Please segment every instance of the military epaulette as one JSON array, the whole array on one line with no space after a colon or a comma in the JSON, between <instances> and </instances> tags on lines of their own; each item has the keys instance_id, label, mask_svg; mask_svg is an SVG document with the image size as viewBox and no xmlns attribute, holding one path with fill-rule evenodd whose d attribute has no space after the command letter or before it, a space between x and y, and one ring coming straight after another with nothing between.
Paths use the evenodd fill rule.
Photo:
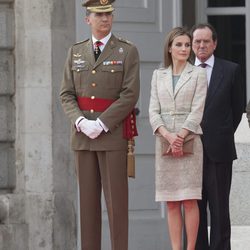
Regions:
<instances>
[{"instance_id":1,"label":"military epaulette","mask_svg":"<svg viewBox=\"0 0 250 250\"><path fill-rule=\"evenodd\" d=\"M124 39L120 37L117 39L120 41L128 44L131 45L133 44L131 41Z\"/></svg>"},{"instance_id":2,"label":"military epaulette","mask_svg":"<svg viewBox=\"0 0 250 250\"><path fill-rule=\"evenodd\" d=\"M89 37L88 39L81 41L78 42L73 45L77 45L83 43L84 43L90 40Z\"/></svg>"}]
</instances>

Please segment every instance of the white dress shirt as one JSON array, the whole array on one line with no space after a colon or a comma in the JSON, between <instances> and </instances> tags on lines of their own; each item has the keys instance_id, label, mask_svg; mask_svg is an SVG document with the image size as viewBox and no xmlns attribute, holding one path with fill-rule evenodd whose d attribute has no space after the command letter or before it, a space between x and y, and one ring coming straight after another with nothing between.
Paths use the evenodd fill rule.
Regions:
<instances>
[{"instance_id":1,"label":"white dress shirt","mask_svg":"<svg viewBox=\"0 0 250 250\"><path fill-rule=\"evenodd\" d=\"M104 49L110 38L112 34L110 32L108 35L100 40L96 39L92 34L93 49L94 47L94 45L96 41L98 41L102 42L103 45L99 46L99 47L101 51L101 53Z\"/></svg>"},{"instance_id":2,"label":"white dress shirt","mask_svg":"<svg viewBox=\"0 0 250 250\"><path fill-rule=\"evenodd\" d=\"M214 62L215 58L213 54L209 59L204 62L203 63L207 64L206 69L208 84L209 85L211 77L212 71L214 64ZM195 66L200 66L202 63L196 56L195 62Z\"/></svg>"}]
</instances>

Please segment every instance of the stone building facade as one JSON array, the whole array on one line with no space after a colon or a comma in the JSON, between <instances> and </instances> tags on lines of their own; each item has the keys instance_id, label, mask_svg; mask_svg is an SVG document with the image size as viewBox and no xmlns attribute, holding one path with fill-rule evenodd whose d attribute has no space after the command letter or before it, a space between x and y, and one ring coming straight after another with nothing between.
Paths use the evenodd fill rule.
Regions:
<instances>
[{"instance_id":1,"label":"stone building facade","mask_svg":"<svg viewBox=\"0 0 250 250\"><path fill-rule=\"evenodd\" d=\"M0 250L71 250L76 249L76 186L69 150L69 136L64 136L68 130L69 125L59 105L58 94L66 51L75 38L75 32L72 28L75 23L75 7L73 1L59 0L0 0Z\"/></svg>"},{"instance_id":2,"label":"stone building facade","mask_svg":"<svg viewBox=\"0 0 250 250\"><path fill-rule=\"evenodd\" d=\"M64 63L68 47L75 42L76 14L80 7L75 8L75 3L81 1L55 0L0 0L0 250L77 250L77 192L72 154L69 147L69 122L63 113L59 101L58 96ZM153 203L153 162L153 152L151 148L141 151L137 147L138 177L130 186L132 207L130 212L132 229L131 234L131 250L162 250L161 246L165 245L166 234L162 229L166 225L163 212L158 218L153 212L165 211ZM239 158L234 165L231 200L233 241L241 240L243 235L242 242L236 242L237 250L243 250L246 245L244 235L249 235L250 229L250 196L248 192L250 188L250 172L249 168L250 156L250 130L244 113L242 121L236 135L236 140ZM151 50L143 50L145 42L136 37L142 60L142 83L146 92L150 83L145 77L150 78L153 69L158 63L158 54L154 53L151 58ZM146 22L141 31L151 28L153 33L156 26L162 28L153 24L154 12L147 21L143 12L141 17L136 15L134 28L139 30L141 23ZM142 114L138 124L140 130L147 122L146 114L148 98L146 93L145 101L140 100L139 107ZM163 7L169 5L167 18L171 18L172 7L171 2L163 0ZM123 21L127 19L125 11L118 22L119 30L125 27ZM139 138L138 143L146 146L153 137L145 137L148 143ZM138 9L133 9L128 18L140 8L142 1L134 1ZM128 8L131 1L124 1L121 5L124 9ZM150 0L149 4L155 12L155 5L151 2L162 2ZM153 60L152 65L147 62L145 54ZM108 241L108 234L106 229L104 235L104 241ZM83 25L83 33L88 33L87 29ZM110 250L105 242L104 250ZM107 229L107 220L103 223ZM176 25L169 20L169 24ZM152 249L151 244L157 246ZM159 238L163 239L161 244Z\"/></svg>"}]
</instances>

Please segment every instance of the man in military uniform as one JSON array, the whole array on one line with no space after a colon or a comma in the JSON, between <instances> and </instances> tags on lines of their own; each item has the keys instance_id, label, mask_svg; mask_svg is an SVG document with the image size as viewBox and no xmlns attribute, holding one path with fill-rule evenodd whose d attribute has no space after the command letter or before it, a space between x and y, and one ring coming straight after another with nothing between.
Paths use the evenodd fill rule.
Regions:
<instances>
[{"instance_id":1,"label":"man in military uniform","mask_svg":"<svg viewBox=\"0 0 250 250\"><path fill-rule=\"evenodd\" d=\"M128 250L128 189L127 166L127 156L128 138L127 133L131 136L136 135L135 121L130 119L131 113L138 99L139 93L139 58L137 48L128 41L116 37L111 32L114 8L112 4L115 0L87 0L83 4L86 9L86 22L90 26L92 34L91 38L72 46L69 50L65 66L60 95L62 105L72 124L71 133L71 144L75 154L76 167L80 193L81 235L82 250L101 250L101 190L103 189L107 207L110 229L112 250ZM129 128L123 125L130 123Z\"/></svg>"}]
</instances>

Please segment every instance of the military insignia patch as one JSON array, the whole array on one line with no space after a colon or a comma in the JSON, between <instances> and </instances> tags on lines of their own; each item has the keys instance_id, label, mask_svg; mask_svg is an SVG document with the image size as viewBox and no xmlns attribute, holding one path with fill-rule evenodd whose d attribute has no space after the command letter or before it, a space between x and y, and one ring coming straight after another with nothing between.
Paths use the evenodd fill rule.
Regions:
<instances>
[{"instance_id":1,"label":"military insignia patch","mask_svg":"<svg viewBox=\"0 0 250 250\"><path fill-rule=\"evenodd\" d=\"M120 49L119 47L119 52L121 55L124 51L122 47Z\"/></svg>"},{"instance_id":2,"label":"military insignia patch","mask_svg":"<svg viewBox=\"0 0 250 250\"><path fill-rule=\"evenodd\" d=\"M78 54L73 54L73 56L77 58L81 57L81 54L77 53Z\"/></svg>"},{"instance_id":3,"label":"military insignia patch","mask_svg":"<svg viewBox=\"0 0 250 250\"><path fill-rule=\"evenodd\" d=\"M79 59L78 60L74 60L74 64L79 65L83 65L86 61Z\"/></svg>"},{"instance_id":4,"label":"military insignia patch","mask_svg":"<svg viewBox=\"0 0 250 250\"><path fill-rule=\"evenodd\" d=\"M103 65L107 65L105 66L110 65L122 65L123 63L123 61L105 61L104 60Z\"/></svg>"},{"instance_id":5,"label":"military insignia patch","mask_svg":"<svg viewBox=\"0 0 250 250\"><path fill-rule=\"evenodd\" d=\"M73 65L75 68L78 73L81 69L82 69L86 67L86 61L83 60L79 58L80 59L74 60L73 61Z\"/></svg>"},{"instance_id":6,"label":"military insignia patch","mask_svg":"<svg viewBox=\"0 0 250 250\"><path fill-rule=\"evenodd\" d=\"M108 0L100 0L101 5L105 5L108 4Z\"/></svg>"}]
</instances>

